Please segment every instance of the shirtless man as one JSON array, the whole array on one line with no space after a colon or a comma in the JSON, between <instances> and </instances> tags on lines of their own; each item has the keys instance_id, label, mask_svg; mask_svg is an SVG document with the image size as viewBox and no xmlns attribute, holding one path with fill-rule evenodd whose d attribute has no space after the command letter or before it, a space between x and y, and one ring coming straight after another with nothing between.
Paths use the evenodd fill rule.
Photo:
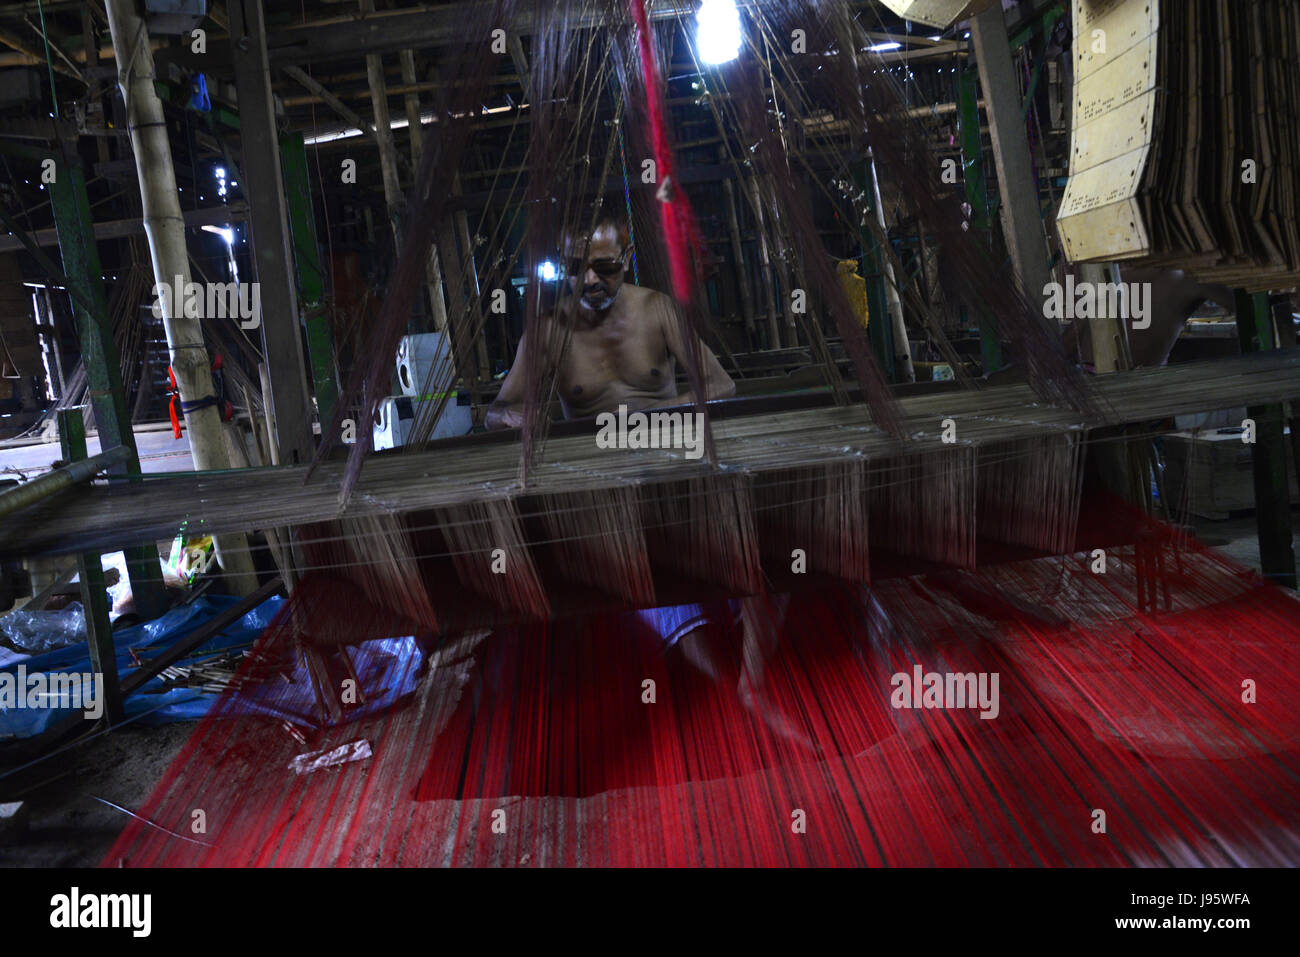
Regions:
<instances>
[{"instance_id":1,"label":"shirtless man","mask_svg":"<svg viewBox=\"0 0 1300 957\"><path fill-rule=\"evenodd\" d=\"M572 324L568 348L559 361L557 387L566 419L590 417L626 405L629 411L695 403L692 391L677 392L677 363L685 361L686 345L680 332L675 305L668 295L623 281L630 251L627 230L611 219L603 219L588 237L582 234L565 238L565 281L569 293L559 311L541 320L546 342L563 342L563 331L556 323ZM526 333L514 362L484 420L489 430L521 426L525 376L519 358L525 352ZM699 345L708 400L734 395L734 384L707 345Z\"/></svg>"}]
</instances>

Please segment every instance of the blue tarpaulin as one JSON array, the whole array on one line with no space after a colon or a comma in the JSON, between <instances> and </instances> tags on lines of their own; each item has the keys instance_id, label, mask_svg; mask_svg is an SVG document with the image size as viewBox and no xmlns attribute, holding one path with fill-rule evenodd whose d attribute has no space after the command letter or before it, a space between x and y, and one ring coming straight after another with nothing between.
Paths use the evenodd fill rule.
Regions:
<instances>
[{"instance_id":1,"label":"blue tarpaulin","mask_svg":"<svg viewBox=\"0 0 1300 957\"><path fill-rule=\"evenodd\" d=\"M352 651L352 664L366 693L363 704L345 710L343 724L391 707L417 688L423 653L412 636L367 640ZM137 669L131 650L142 659L150 659L238 601L235 597L203 597L189 605L175 608L157 620L115 632L114 640L119 677L124 679ZM286 683L271 688L247 687L240 694L239 713L285 718L298 724L320 726L322 718L305 666L300 661ZM164 691L165 680L156 677L125 700L125 716L148 724L193 719L206 715L218 695L195 688L178 688ZM188 664L252 643L274 619L284 600L273 596L183 659ZM18 685L18 675L83 674L92 671L85 642L0 667L0 684ZM14 707L5 700L0 686L0 741L31 736L80 709L69 694L61 698L66 706Z\"/></svg>"},{"instance_id":2,"label":"blue tarpaulin","mask_svg":"<svg viewBox=\"0 0 1300 957\"><path fill-rule=\"evenodd\" d=\"M124 679L137 669L129 649L133 649L143 658L151 658L240 600L232 596L202 597L191 604L175 608L156 620L114 632L114 640L119 676ZM142 722L162 722L197 718L206 713L217 695L201 693L198 689L183 688L157 693L163 686L163 679L155 678L124 703L127 717L153 711ZM273 596L197 649L188 661L212 656L231 648L250 644L272 620L284 600ZM0 669L0 675L11 674L16 682L20 665L26 674L87 673L92 671L86 643L30 657ZM36 735L63 717L74 712L72 708L39 707L0 707L0 740Z\"/></svg>"}]
</instances>

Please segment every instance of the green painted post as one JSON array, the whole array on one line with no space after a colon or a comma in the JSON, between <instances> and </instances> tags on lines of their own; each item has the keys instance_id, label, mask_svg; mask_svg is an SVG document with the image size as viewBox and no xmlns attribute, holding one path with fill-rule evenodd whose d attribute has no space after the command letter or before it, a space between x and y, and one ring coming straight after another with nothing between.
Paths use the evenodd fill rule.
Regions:
<instances>
[{"instance_id":1,"label":"green painted post","mask_svg":"<svg viewBox=\"0 0 1300 957\"><path fill-rule=\"evenodd\" d=\"M1281 404L1248 406L1247 415L1255 424L1255 440L1252 446L1252 465L1261 566L1264 578L1295 590L1297 583L1289 498L1287 451L1284 432L1284 410ZM1243 353L1277 349L1266 292L1251 294L1239 289L1235 296L1238 332Z\"/></svg>"},{"instance_id":2,"label":"green painted post","mask_svg":"<svg viewBox=\"0 0 1300 957\"><path fill-rule=\"evenodd\" d=\"M320 421L323 428L331 421L338 398L338 385L329 315L324 303L324 276L316 242L308 166L302 133L287 133L280 136L280 151L290 229L299 290L299 301L305 318L308 350Z\"/></svg>"},{"instance_id":3,"label":"green painted post","mask_svg":"<svg viewBox=\"0 0 1300 957\"><path fill-rule=\"evenodd\" d=\"M863 251L860 272L866 281L867 300L870 319L868 326L868 339L890 382L895 381L895 353L893 327L887 304L886 287L885 259L872 229L859 224L859 240ZM861 216L875 216L875 186L869 160L864 159L854 163L852 169L855 185L861 197Z\"/></svg>"},{"instance_id":4,"label":"green painted post","mask_svg":"<svg viewBox=\"0 0 1300 957\"><path fill-rule=\"evenodd\" d=\"M102 697L103 713L110 725L119 723L123 717L123 706L104 576L100 556L93 553L77 555L78 574L87 632L87 641L92 670L99 678L99 693ZM58 411L58 423L63 459L68 462L80 461L88 457L83 415L80 407Z\"/></svg>"},{"instance_id":5,"label":"green painted post","mask_svg":"<svg viewBox=\"0 0 1300 957\"><path fill-rule=\"evenodd\" d=\"M65 276L76 292L71 296L88 383L90 404L93 408L102 451L120 445L131 449L131 458L121 472L134 481L140 481L141 470L120 372L120 365L107 306L84 173L72 147L64 156L56 155L55 177L49 188ZM167 601L156 547L145 546L126 549L126 561L137 612L147 620L166 612Z\"/></svg>"},{"instance_id":6,"label":"green painted post","mask_svg":"<svg viewBox=\"0 0 1300 957\"><path fill-rule=\"evenodd\" d=\"M978 70L967 67L962 69L958 85L958 119L964 183L968 203L971 208L971 227L989 248L991 235L986 180L983 167L983 157L978 100ZM984 372L988 375L1001 369L1004 364L1001 343L995 331L985 317L981 317L980 326L981 347Z\"/></svg>"}]
</instances>

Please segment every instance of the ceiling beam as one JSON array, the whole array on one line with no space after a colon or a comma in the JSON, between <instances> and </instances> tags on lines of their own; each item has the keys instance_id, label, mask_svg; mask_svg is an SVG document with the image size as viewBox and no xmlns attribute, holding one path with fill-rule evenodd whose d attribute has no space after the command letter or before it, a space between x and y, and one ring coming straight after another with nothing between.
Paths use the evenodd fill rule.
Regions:
<instances>
[{"instance_id":1,"label":"ceiling beam","mask_svg":"<svg viewBox=\"0 0 1300 957\"><path fill-rule=\"evenodd\" d=\"M213 207L194 210L185 210L182 214L187 228L198 228L205 225L222 226L247 219L247 206L243 203L234 203L228 206ZM143 219L135 218L94 223L94 235L97 240L120 239L144 232ZM38 246L58 246L57 231L52 227L35 231L29 234ZM0 253L25 248L21 239L14 235L0 235Z\"/></svg>"},{"instance_id":2,"label":"ceiling beam","mask_svg":"<svg viewBox=\"0 0 1300 957\"><path fill-rule=\"evenodd\" d=\"M378 145L379 137L375 126L347 106L333 94L299 67L292 65L288 65L283 68L283 72L318 97L353 128L361 130L363 134ZM404 155L398 155L398 161L406 172L410 173L410 164Z\"/></svg>"},{"instance_id":3,"label":"ceiling beam","mask_svg":"<svg viewBox=\"0 0 1300 957\"><path fill-rule=\"evenodd\" d=\"M466 27L483 19L496 5L494 0L474 0L465 3L351 15L284 27L270 35L268 46L273 65L327 62L355 58L361 54L390 53L406 48L422 48L457 45L464 42ZM659 0L648 3L650 20L657 21L693 15L695 6L687 0ZM539 30L539 18L531 11L521 13L511 22L508 33L514 36L533 36ZM595 27L607 21L603 15L593 9L570 20L571 28ZM756 6L756 0L741 0L740 6Z\"/></svg>"}]
</instances>

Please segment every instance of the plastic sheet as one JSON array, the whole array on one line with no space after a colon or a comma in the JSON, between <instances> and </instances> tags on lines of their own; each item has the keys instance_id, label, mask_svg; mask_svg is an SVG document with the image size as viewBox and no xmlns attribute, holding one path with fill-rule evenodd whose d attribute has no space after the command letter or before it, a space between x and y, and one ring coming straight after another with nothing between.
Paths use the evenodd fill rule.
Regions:
<instances>
[{"instance_id":1,"label":"plastic sheet","mask_svg":"<svg viewBox=\"0 0 1300 957\"><path fill-rule=\"evenodd\" d=\"M0 617L0 637L15 649L29 655L36 655L77 644L85 643L87 639L84 611L81 603L73 602L62 609L29 611L25 609L12 611Z\"/></svg>"},{"instance_id":2,"label":"plastic sheet","mask_svg":"<svg viewBox=\"0 0 1300 957\"><path fill-rule=\"evenodd\" d=\"M119 676L124 679L137 668L135 657L151 658L239 600L228 596L202 597L191 604L175 608L156 620L114 632L114 641ZM149 714L139 719L149 724L199 718L208 712L217 695L192 688L178 688L162 692L163 682L155 677L139 693L125 700L127 718ZM254 641L271 621L283 602L271 597L196 650L194 658L210 656ZM70 713L73 709L0 707L0 741L36 735ZM21 661L26 674L88 673L92 670L83 631L81 643L36 655ZM13 661L0 668L0 673L16 674L19 663Z\"/></svg>"}]
</instances>

